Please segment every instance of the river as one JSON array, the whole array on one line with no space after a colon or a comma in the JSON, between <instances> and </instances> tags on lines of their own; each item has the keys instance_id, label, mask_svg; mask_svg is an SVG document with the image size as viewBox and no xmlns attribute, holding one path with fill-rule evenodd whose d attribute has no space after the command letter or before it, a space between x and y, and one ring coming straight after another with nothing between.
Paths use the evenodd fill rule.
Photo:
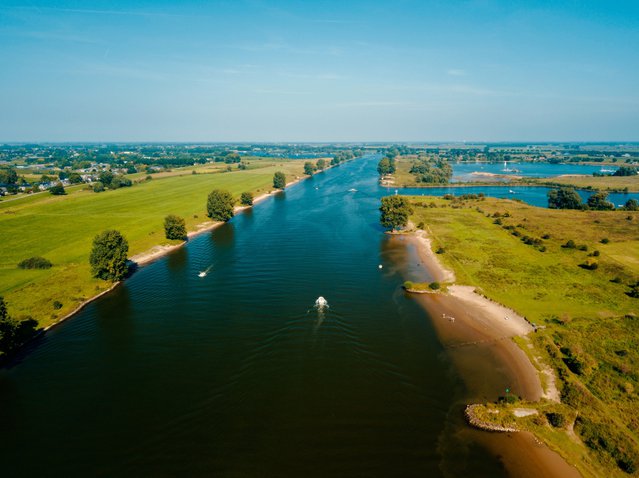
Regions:
<instances>
[{"instance_id":1,"label":"river","mask_svg":"<svg viewBox=\"0 0 639 478\"><path fill-rule=\"evenodd\" d=\"M232 221L139 271L123 284L32 344L10 367L0 370L0 421L5 439L0 452L3 476L322 476L506 476L499 459L466 433L460 410L469 394L426 314L400 287L412 257L409 248L383 234L378 222L379 198L388 191L377 185L374 155L320 173L236 216ZM320 294L331 306L323 314L312 306Z\"/></svg>"}]
</instances>

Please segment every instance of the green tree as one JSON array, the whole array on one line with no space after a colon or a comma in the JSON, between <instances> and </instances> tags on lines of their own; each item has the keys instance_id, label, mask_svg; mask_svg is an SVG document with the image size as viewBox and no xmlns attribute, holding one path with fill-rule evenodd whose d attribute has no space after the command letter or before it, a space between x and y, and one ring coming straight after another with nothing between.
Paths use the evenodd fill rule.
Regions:
<instances>
[{"instance_id":1,"label":"green tree","mask_svg":"<svg viewBox=\"0 0 639 478\"><path fill-rule=\"evenodd\" d=\"M316 167L312 162L308 161L304 163L304 173L307 175L312 176L316 170Z\"/></svg>"},{"instance_id":2,"label":"green tree","mask_svg":"<svg viewBox=\"0 0 639 478\"><path fill-rule=\"evenodd\" d=\"M243 192L240 197L240 201L242 205L249 206L253 205L253 194L250 192Z\"/></svg>"},{"instance_id":3,"label":"green tree","mask_svg":"<svg viewBox=\"0 0 639 478\"><path fill-rule=\"evenodd\" d=\"M181 217L171 214L166 216L164 221L165 237L170 240L182 240L186 238L187 234L185 220Z\"/></svg>"},{"instance_id":4,"label":"green tree","mask_svg":"<svg viewBox=\"0 0 639 478\"><path fill-rule=\"evenodd\" d=\"M105 191L105 188L103 183L98 181L98 182L93 183L93 191L97 193Z\"/></svg>"},{"instance_id":5,"label":"green tree","mask_svg":"<svg viewBox=\"0 0 639 478\"><path fill-rule=\"evenodd\" d=\"M34 334L38 323L30 317L22 321L14 320L9 316L4 298L0 295L0 357L14 350L29 340Z\"/></svg>"},{"instance_id":6,"label":"green tree","mask_svg":"<svg viewBox=\"0 0 639 478\"><path fill-rule=\"evenodd\" d=\"M71 184L78 184L83 182L82 176L78 173L73 172L69 174L68 179Z\"/></svg>"},{"instance_id":7,"label":"green tree","mask_svg":"<svg viewBox=\"0 0 639 478\"><path fill-rule=\"evenodd\" d=\"M621 166L618 170L614 172L613 176L633 176L638 174L638 169L634 167L628 166Z\"/></svg>"},{"instance_id":8,"label":"green tree","mask_svg":"<svg viewBox=\"0 0 639 478\"><path fill-rule=\"evenodd\" d=\"M274 172L273 181L273 187L277 189L284 189L286 185L286 177L284 173L279 171L275 173Z\"/></svg>"},{"instance_id":9,"label":"green tree","mask_svg":"<svg viewBox=\"0 0 639 478\"><path fill-rule=\"evenodd\" d=\"M624 206L624 209L630 211L639 211L639 201L633 198L627 200Z\"/></svg>"},{"instance_id":10,"label":"green tree","mask_svg":"<svg viewBox=\"0 0 639 478\"><path fill-rule=\"evenodd\" d=\"M14 184L17 182L18 178L17 172L12 168L0 168L0 184Z\"/></svg>"},{"instance_id":11,"label":"green tree","mask_svg":"<svg viewBox=\"0 0 639 478\"><path fill-rule=\"evenodd\" d=\"M322 158L321 158L317 160L316 165L316 169L318 170L322 170L326 168L326 161Z\"/></svg>"},{"instance_id":12,"label":"green tree","mask_svg":"<svg viewBox=\"0 0 639 478\"><path fill-rule=\"evenodd\" d=\"M55 195L66 195L66 191L61 183L57 183L49 189L50 194Z\"/></svg>"},{"instance_id":13,"label":"green tree","mask_svg":"<svg viewBox=\"0 0 639 478\"><path fill-rule=\"evenodd\" d=\"M93 276L105 280L118 281L124 279L128 271L127 261L128 243L121 233L115 230L108 230L99 234L94 238L93 245L89 260L91 265Z\"/></svg>"},{"instance_id":14,"label":"green tree","mask_svg":"<svg viewBox=\"0 0 639 478\"><path fill-rule=\"evenodd\" d=\"M409 216L413 211L411 206L408 200L402 196L394 195L396 196L387 196L382 198L380 207L381 215L380 221L383 227L394 229L393 230L402 228L407 225Z\"/></svg>"},{"instance_id":15,"label":"green tree","mask_svg":"<svg viewBox=\"0 0 639 478\"><path fill-rule=\"evenodd\" d=\"M599 192L590 196L587 201L587 204L590 209L597 210L613 210L614 206L611 202L607 201L608 194L604 192Z\"/></svg>"},{"instance_id":16,"label":"green tree","mask_svg":"<svg viewBox=\"0 0 639 478\"><path fill-rule=\"evenodd\" d=\"M234 216L234 204L235 202L230 192L223 190L215 189L209 195L207 201L207 214L212 220L227 222Z\"/></svg>"},{"instance_id":17,"label":"green tree","mask_svg":"<svg viewBox=\"0 0 639 478\"><path fill-rule=\"evenodd\" d=\"M392 174L396 171L395 162L393 158L389 157L384 157L378 162L377 170L380 176L383 176L388 174Z\"/></svg>"},{"instance_id":18,"label":"green tree","mask_svg":"<svg viewBox=\"0 0 639 478\"><path fill-rule=\"evenodd\" d=\"M584 206L581 198L574 188L563 187L562 188L550 190L548 193L548 207L552 209L583 209Z\"/></svg>"}]
</instances>

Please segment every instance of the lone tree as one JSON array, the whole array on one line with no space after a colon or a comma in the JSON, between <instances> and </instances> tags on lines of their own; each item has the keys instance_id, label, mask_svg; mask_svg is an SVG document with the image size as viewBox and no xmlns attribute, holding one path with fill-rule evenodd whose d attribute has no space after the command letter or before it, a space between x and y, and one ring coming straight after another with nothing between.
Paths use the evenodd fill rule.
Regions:
<instances>
[{"instance_id":1,"label":"lone tree","mask_svg":"<svg viewBox=\"0 0 639 478\"><path fill-rule=\"evenodd\" d=\"M223 190L216 189L209 194L207 202L207 214L212 220L227 222L234 216L234 204L235 202L230 192Z\"/></svg>"},{"instance_id":2,"label":"lone tree","mask_svg":"<svg viewBox=\"0 0 639 478\"><path fill-rule=\"evenodd\" d=\"M316 169L318 170L322 170L326 168L326 161L322 158L321 158L317 160L316 165Z\"/></svg>"},{"instance_id":3,"label":"lone tree","mask_svg":"<svg viewBox=\"0 0 639 478\"><path fill-rule=\"evenodd\" d=\"M313 175L316 170L316 167L312 162L308 161L304 163L304 174L311 176Z\"/></svg>"},{"instance_id":4,"label":"lone tree","mask_svg":"<svg viewBox=\"0 0 639 478\"><path fill-rule=\"evenodd\" d=\"M172 214L166 216L164 221L165 237L170 240L179 239L185 239L187 235L185 220L181 217Z\"/></svg>"},{"instance_id":5,"label":"lone tree","mask_svg":"<svg viewBox=\"0 0 639 478\"><path fill-rule=\"evenodd\" d=\"M286 185L286 177L284 173L279 171L274 173L273 180L273 187L277 189L284 189Z\"/></svg>"},{"instance_id":6,"label":"lone tree","mask_svg":"<svg viewBox=\"0 0 639 478\"><path fill-rule=\"evenodd\" d=\"M624 208L625 210L632 211L639 211L639 201L633 198L631 198L625 203Z\"/></svg>"},{"instance_id":7,"label":"lone tree","mask_svg":"<svg viewBox=\"0 0 639 478\"><path fill-rule=\"evenodd\" d=\"M61 183L57 183L49 189L50 194L55 195L66 195L66 191Z\"/></svg>"},{"instance_id":8,"label":"lone tree","mask_svg":"<svg viewBox=\"0 0 639 478\"><path fill-rule=\"evenodd\" d=\"M587 201L587 204L590 209L597 210L613 210L615 205L607 200L608 194L604 192L599 192L590 196Z\"/></svg>"},{"instance_id":9,"label":"lone tree","mask_svg":"<svg viewBox=\"0 0 639 478\"><path fill-rule=\"evenodd\" d=\"M552 209L583 209L584 206L581 198L575 189L562 187L562 188L550 190L548 193L548 207Z\"/></svg>"},{"instance_id":10,"label":"lone tree","mask_svg":"<svg viewBox=\"0 0 639 478\"><path fill-rule=\"evenodd\" d=\"M382 198L380 207L381 215L380 221L383 227L394 229L393 230L402 228L407 225L409 216L413 211L409 201L404 197L395 195Z\"/></svg>"},{"instance_id":11,"label":"lone tree","mask_svg":"<svg viewBox=\"0 0 639 478\"><path fill-rule=\"evenodd\" d=\"M128 271L127 263L128 243L121 233L115 230L107 230L97 235L94 239L93 244L93 248L90 255L90 261L93 276L105 280L118 281L124 279Z\"/></svg>"},{"instance_id":12,"label":"lone tree","mask_svg":"<svg viewBox=\"0 0 639 478\"><path fill-rule=\"evenodd\" d=\"M250 192L243 192L241 195L240 200L241 204L245 206L249 206L253 205L253 194Z\"/></svg>"}]
</instances>

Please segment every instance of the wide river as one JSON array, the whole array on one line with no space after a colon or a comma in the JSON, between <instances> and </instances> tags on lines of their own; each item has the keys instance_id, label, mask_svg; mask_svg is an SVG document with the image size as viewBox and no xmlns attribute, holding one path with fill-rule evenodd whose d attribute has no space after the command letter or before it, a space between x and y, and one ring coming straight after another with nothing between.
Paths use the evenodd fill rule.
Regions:
<instances>
[{"instance_id":1,"label":"wide river","mask_svg":"<svg viewBox=\"0 0 639 478\"><path fill-rule=\"evenodd\" d=\"M440 342L426 313L401 291L402 273L412 259L410 248L385 236L378 224L379 198L388 192L377 185L376 157L367 157L321 173L235 217L232 221L135 273L128 281L37 341L10 367L0 370L0 424L4 439L0 451L0 473L6 477L75 476L381 476L456 476L497 477L505 474L498 459L459 432L465 428L460 412L469 393ZM312 307L318 296L324 296L331 307L324 314ZM528 193L542 198L544 188L520 188Z\"/></svg>"}]
</instances>

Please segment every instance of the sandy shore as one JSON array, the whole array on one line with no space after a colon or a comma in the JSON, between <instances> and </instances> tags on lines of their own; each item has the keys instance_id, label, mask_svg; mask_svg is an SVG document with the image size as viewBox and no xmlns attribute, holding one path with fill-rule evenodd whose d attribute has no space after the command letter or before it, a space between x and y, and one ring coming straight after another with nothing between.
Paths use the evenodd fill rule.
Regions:
<instances>
[{"instance_id":1,"label":"sandy shore","mask_svg":"<svg viewBox=\"0 0 639 478\"><path fill-rule=\"evenodd\" d=\"M496 400L506 389L528 401L536 401L542 398L558 401L559 393L554 385L554 375L549 368L541 373L547 374L545 391L542 386L540 374L524 351L511 340L514 336L525 337L535 330L526 319L512 310L475 292L474 286L450 285L447 294L426 294L413 296L415 301L425 309L431 318L435 331L466 386L468 402L484 402ZM498 455L511 476L576 477L580 474L556 453L540 442L529 433L490 433L469 429L462 432ZM419 262L431 280L454 283L455 273L442 265L431 247L431 242L426 231L417 231L414 235L394 236L394 240L411 242L415 247L406 249L409 255L404 261L408 264ZM416 280L408 275L407 280Z\"/></svg>"}]
</instances>

